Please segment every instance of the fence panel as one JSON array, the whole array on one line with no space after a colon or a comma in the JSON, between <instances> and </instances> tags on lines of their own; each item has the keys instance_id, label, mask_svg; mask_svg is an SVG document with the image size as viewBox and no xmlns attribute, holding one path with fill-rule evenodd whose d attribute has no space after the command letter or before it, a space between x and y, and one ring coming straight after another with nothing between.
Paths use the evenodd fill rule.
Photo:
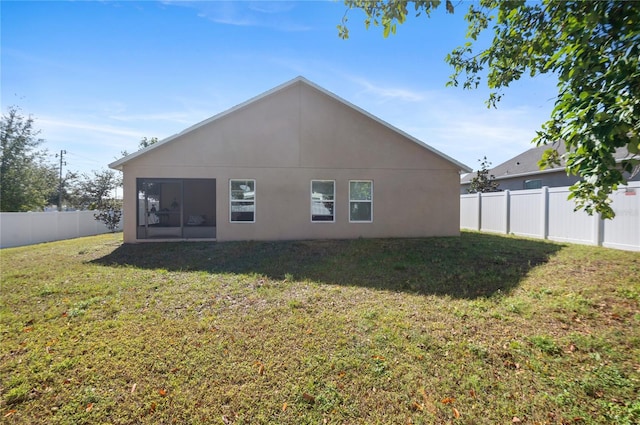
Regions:
<instances>
[{"instance_id":1,"label":"fence panel","mask_svg":"<svg viewBox=\"0 0 640 425\"><path fill-rule=\"evenodd\" d=\"M612 207L617 217L613 220L608 220L604 221L602 244L607 247L629 250L637 250L640 245L640 183L633 186L630 185L626 188L617 192L612 198Z\"/></svg>"},{"instance_id":2,"label":"fence panel","mask_svg":"<svg viewBox=\"0 0 640 425\"><path fill-rule=\"evenodd\" d=\"M31 234L33 229L30 223L29 213L0 213L0 247L7 247L25 245L31 243L32 238Z\"/></svg>"},{"instance_id":3,"label":"fence panel","mask_svg":"<svg viewBox=\"0 0 640 425\"><path fill-rule=\"evenodd\" d=\"M73 212L29 212L25 213L11 212L0 213L0 248L13 247L93 235L109 232L104 224L94 219L94 211L75 211Z\"/></svg>"},{"instance_id":4,"label":"fence panel","mask_svg":"<svg viewBox=\"0 0 640 425\"><path fill-rule=\"evenodd\" d=\"M481 205L482 211L480 215L481 219L481 231L498 232L505 233L507 227L505 205L505 198L504 193L484 193L481 198Z\"/></svg>"},{"instance_id":5,"label":"fence panel","mask_svg":"<svg viewBox=\"0 0 640 425\"><path fill-rule=\"evenodd\" d=\"M536 237L540 237L543 233L542 227L544 224L543 210L541 207L541 197L544 196L544 192L537 189L532 190L510 191L511 196L509 213L510 233L521 236Z\"/></svg>"},{"instance_id":6,"label":"fence panel","mask_svg":"<svg viewBox=\"0 0 640 425\"><path fill-rule=\"evenodd\" d=\"M29 214L26 218L27 223L19 225L22 229L28 225L31 229L31 239L27 241L26 245L30 244L58 240L58 213L43 213L37 212Z\"/></svg>"},{"instance_id":7,"label":"fence panel","mask_svg":"<svg viewBox=\"0 0 640 425\"><path fill-rule=\"evenodd\" d=\"M55 215L57 219L57 232L56 239L70 239L75 237L78 233L78 227L79 215L80 211L75 212L67 212L59 214L57 212Z\"/></svg>"},{"instance_id":8,"label":"fence panel","mask_svg":"<svg viewBox=\"0 0 640 425\"><path fill-rule=\"evenodd\" d=\"M612 220L602 220L597 216L589 216L585 211L575 211L575 202L567 199L569 192L568 187L517 191L509 191L468 195L461 195L461 207L460 222L461 228L484 231L506 233L581 244L596 245L627 250L640 251L640 182L632 182L612 194L612 207L617 216Z\"/></svg>"},{"instance_id":9,"label":"fence panel","mask_svg":"<svg viewBox=\"0 0 640 425\"><path fill-rule=\"evenodd\" d=\"M572 200L567 199L569 192L568 188L549 188L549 214L548 237L552 240L583 244L597 245L598 241L596 231L599 220L597 216L590 216L582 210L574 212L575 204Z\"/></svg>"},{"instance_id":10,"label":"fence panel","mask_svg":"<svg viewBox=\"0 0 640 425\"><path fill-rule=\"evenodd\" d=\"M480 196L477 194L469 194L465 195L461 195L460 218L461 228L465 228L477 230L480 230L480 216L479 212L480 204Z\"/></svg>"}]
</instances>

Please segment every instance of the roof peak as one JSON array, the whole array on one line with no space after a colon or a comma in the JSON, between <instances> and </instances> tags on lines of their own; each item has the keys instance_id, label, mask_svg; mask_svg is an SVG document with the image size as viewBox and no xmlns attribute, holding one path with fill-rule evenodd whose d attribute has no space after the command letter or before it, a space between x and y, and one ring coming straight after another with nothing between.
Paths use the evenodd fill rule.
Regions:
<instances>
[{"instance_id":1,"label":"roof peak","mask_svg":"<svg viewBox=\"0 0 640 425\"><path fill-rule=\"evenodd\" d=\"M463 172L472 172L471 168L463 164L416 138L335 94L311 81L302 75L299 75L294 78L289 80L266 91L243 102L202 121L190 126L185 129L154 144L133 153L114 162L109 164L110 168L121 170L123 165L127 162L145 153L150 150L155 149L185 134L217 120L264 98L274 94L296 84L302 83L310 87L359 112L382 125L399 134L455 165Z\"/></svg>"}]
</instances>

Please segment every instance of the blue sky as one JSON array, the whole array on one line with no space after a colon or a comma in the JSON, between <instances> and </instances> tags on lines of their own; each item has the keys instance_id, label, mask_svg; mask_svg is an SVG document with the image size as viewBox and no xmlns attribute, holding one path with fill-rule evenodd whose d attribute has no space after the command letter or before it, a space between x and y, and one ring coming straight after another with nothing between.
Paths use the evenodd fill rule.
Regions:
<instances>
[{"instance_id":1,"label":"blue sky","mask_svg":"<svg viewBox=\"0 0 640 425\"><path fill-rule=\"evenodd\" d=\"M1 101L3 114L11 104L20 106L25 114L32 114L52 156L64 148L67 152L67 169L84 172L105 168L123 149L133 153L142 137L164 138L301 75L474 169L484 155L495 165L531 147L530 141L551 112L556 92L554 76L521 80L508 89L498 109L487 109L484 103L489 93L485 88L471 91L445 86L452 69L443 61L447 53L464 42L466 28L463 17L467 4L462 2L453 16L438 10L430 18L412 18L398 28L397 35L384 39L380 28L365 29L360 11L349 11L350 39L339 39L336 28L346 10L342 2L324 1L271 2L263 1L225 2L193 1L135 1L67 2L1 1Z\"/></svg>"}]
</instances>

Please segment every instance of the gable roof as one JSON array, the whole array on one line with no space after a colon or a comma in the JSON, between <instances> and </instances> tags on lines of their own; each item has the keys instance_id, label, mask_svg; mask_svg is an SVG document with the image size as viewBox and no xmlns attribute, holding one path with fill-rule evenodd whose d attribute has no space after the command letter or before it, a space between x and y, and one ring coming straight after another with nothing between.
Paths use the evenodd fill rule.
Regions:
<instances>
[{"instance_id":1,"label":"gable roof","mask_svg":"<svg viewBox=\"0 0 640 425\"><path fill-rule=\"evenodd\" d=\"M456 166L460 171L470 173L472 169L410 135L351 103L301 76L295 78L261 94L229 109L193 125L178 133L161 140L154 144L126 156L109 164L109 168L121 170L126 163L155 149L163 145L167 144L184 135L206 125L219 120L224 117L248 106L264 98L272 95L296 84L304 84L311 87L341 103L353 109L393 131L412 141L421 147L431 152Z\"/></svg>"},{"instance_id":2,"label":"gable roof","mask_svg":"<svg viewBox=\"0 0 640 425\"><path fill-rule=\"evenodd\" d=\"M565 167L566 163L562 156L566 151L566 146L562 143L556 148L561 157L560 165L541 170L538 164L543 155L544 151L552 147L548 145L543 145L532 148L504 162L489 170L489 174L494 176L496 180L550 173L562 172L566 172ZM613 156L618 162L630 156L626 148L618 148ZM471 173L462 177L461 184L470 183L475 176L475 173Z\"/></svg>"}]
</instances>

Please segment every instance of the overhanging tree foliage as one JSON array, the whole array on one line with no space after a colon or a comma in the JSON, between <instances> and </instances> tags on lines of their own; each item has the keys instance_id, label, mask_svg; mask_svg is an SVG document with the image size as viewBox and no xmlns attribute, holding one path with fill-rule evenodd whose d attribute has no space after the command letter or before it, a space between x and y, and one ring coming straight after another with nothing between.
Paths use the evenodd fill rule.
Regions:
<instances>
[{"instance_id":1,"label":"overhanging tree foliage","mask_svg":"<svg viewBox=\"0 0 640 425\"><path fill-rule=\"evenodd\" d=\"M476 88L484 77L491 92L487 105L494 108L503 94L502 90L525 74L532 76L552 72L558 77L558 95L550 118L542 127L534 142L551 146L541 158L540 167L545 167L559 163L560 157L554 146L565 143L566 173L580 176L581 180L571 187L571 196L576 202L576 209L583 208L590 214L597 212L607 219L614 216L609 195L621 184L626 183L628 174L640 164L640 9L637 1L558 1L544 0L540 2L495 0L480 0L470 4L465 17L468 24L467 37L470 41L452 51L445 59L454 69L448 85ZM344 0L347 7L362 9L366 14L365 25L383 26L384 37L396 32L397 24L403 24L409 14L429 16L431 11L443 4L440 0L394 1ZM493 32L493 41L487 49L476 51L474 44L481 33L490 28ZM342 24L338 26L341 37L348 38L347 17L345 13ZM620 162L616 162L614 154L620 147L630 154ZM444 3L448 13L454 13L454 4L448 0Z\"/></svg>"},{"instance_id":2,"label":"overhanging tree foliage","mask_svg":"<svg viewBox=\"0 0 640 425\"><path fill-rule=\"evenodd\" d=\"M46 151L37 149L44 141L38 138L39 131L33 127L33 118L22 116L18 107L12 106L8 110L7 114L3 115L0 124L0 143L2 149L0 153L0 211L22 211L41 210L56 191L58 182L56 170L52 165L46 162L47 155Z\"/></svg>"}]
</instances>

